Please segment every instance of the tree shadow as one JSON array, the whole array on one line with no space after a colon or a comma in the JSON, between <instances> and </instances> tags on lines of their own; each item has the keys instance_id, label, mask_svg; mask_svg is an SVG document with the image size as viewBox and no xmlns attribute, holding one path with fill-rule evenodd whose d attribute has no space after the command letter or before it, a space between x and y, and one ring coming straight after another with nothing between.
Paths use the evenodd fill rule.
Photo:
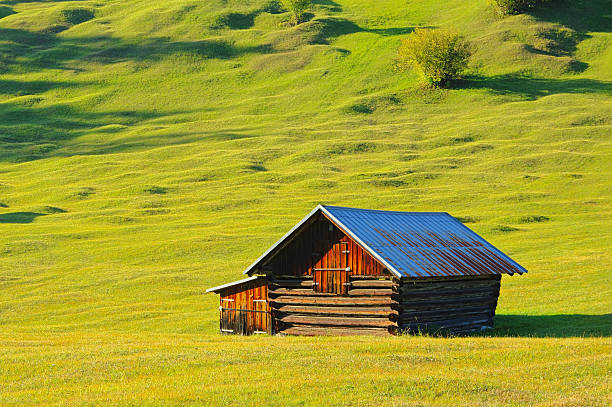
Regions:
<instances>
[{"instance_id":1,"label":"tree shadow","mask_svg":"<svg viewBox=\"0 0 612 407\"><path fill-rule=\"evenodd\" d=\"M383 36L389 36L406 35L412 33L416 27L393 27L395 28L373 29L365 29L365 31Z\"/></svg>"},{"instance_id":2,"label":"tree shadow","mask_svg":"<svg viewBox=\"0 0 612 407\"><path fill-rule=\"evenodd\" d=\"M0 223L15 224L26 224L31 223L38 217L48 215L43 213L29 212L14 212L10 213L0 214Z\"/></svg>"},{"instance_id":3,"label":"tree shadow","mask_svg":"<svg viewBox=\"0 0 612 407\"><path fill-rule=\"evenodd\" d=\"M230 59L249 54L272 54L283 50L271 44L240 45L222 38L215 38L190 41L175 41L165 37L156 37L141 39L122 39L107 35L87 36L58 36L53 31L35 32L17 28L0 28L0 73L19 75L57 70L80 72L86 68L80 68L98 62L103 70L105 65L134 61L143 65L177 55L191 55L198 59ZM96 86L84 81L23 80L12 78L0 79L0 97L4 100L0 112L0 161L29 161L58 155L69 140L88 134L119 131L126 126L133 126L146 121L189 112L157 112L138 110L92 112L69 103L46 104L43 93L56 89ZM359 32L371 32L380 35L398 35L409 32L413 28L365 29L346 19L332 18L320 18L301 25L298 32L286 31L292 36L303 35L310 44L328 44L334 37ZM146 148L150 142L141 138L129 144L123 142L119 147L109 143L75 145L70 154L97 154ZM188 142L194 138L186 135L176 135L175 143ZM319 4L335 7L334 1L320 1Z\"/></svg>"},{"instance_id":4,"label":"tree shadow","mask_svg":"<svg viewBox=\"0 0 612 407\"><path fill-rule=\"evenodd\" d=\"M251 46L238 46L222 40L175 41L165 38L156 38L132 43L122 43L114 44L99 51L92 52L85 57L102 63L115 63L129 60L142 61L154 61L159 60L171 54L191 54L203 59L227 59L251 53L257 53L264 54L273 52L272 46L266 44Z\"/></svg>"},{"instance_id":5,"label":"tree shadow","mask_svg":"<svg viewBox=\"0 0 612 407\"><path fill-rule=\"evenodd\" d=\"M322 44L329 44L330 40L345 35L362 32L366 32L384 36L391 36L407 34L413 31L415 27L402 27L378 29L363 28L352 21L343 18L329 17L312 19L308 24L304 24L300 29L306 34L310 34L311 38L311 43Z\"/></svg>"},{"instance_id":6,"label":"tree shadow","mask_svg":"<svg viewBox=\"0 0 612 407\"><path fill-rule=\"evenodd\" d=\"M4 4L12 5L16 5L22 3L56 3L67 2L71 2L88 1L86 0L4 0Z\"/></svg>"},{"instance_id":7,"label":"tree shadow","mask_svg":"<svg viewBox=\"0 0 612 407\"><path fill-rule=\"evenodd\" d=\"M41 80L25 81L16 80L0 79L0 95L14 96L24 96L40 94L55 88L66 88L84 86L90 84L87 82L45 81Z\"/></svg>"},{"instance_id":8,"label":"tree shadow","mask_svg":"<svg viewBox=\"0 0 612 407\"><path fill-rule=\"evenodd\" d=\"M454 88L477 89L485 89L497 95L506 95L518 97L524 100L535 100L542 97L562 93L576 93L586 94L591 93L610 94L612 91L612 82L606 82L589 79L560 79L536 78L529 76L517 74L503 74L505 75L486 76L474 75L468 76L454 84Z\"/></svg>"},{"instance_id":9,"label":"tree shadow","mask_svg":"<svg viewBox=\"0 0 612 407\"><path fill-rule=\"evenodd\" d=\"M53 89L66 89L72 87L88 87L90 82L68 81L24 80L12 79L0 79L0 96L3 100L0 111L0 160L24 162L52 156L69 140L94 132L118 130L125 126L132 126L144 121L186 113L186 111L167 111L159 113L141 110L91 112L67 103L45 104L42 94ZM84 60L106 65L131 61L143 62L158 61L173 55L193 55L200 59L228 59L250 53L267 53L275 51L268 45L241 46L221 40L175 41L162 37L130 42L108 36L73 37L63 38L48 32L32 32L22 29L0 28L0 73L21 74L52 70L80 71L79 62ZM96 153L146 147L146 142L140 141L129 146L91 145L80 149L79 154Z\"/></svg>"},{"instance_id":10,"label":"tree shadow","mask_svg":"<svg viewBox=\"0 0 612 407\"><path fill-rule=\"evenodd\" d=\"M269 53L275 51L267 44L248 46L237 45L224 40L214 39L208 39L192 41L174 41L165 37L156 37L132 42L108 36L99 36L60 38L49 32L31 32L26 30L9 28L0 28L0 38L4 39L0 46L0 72L8 73L13 72L31 72L45 69L76 70L68 63L84 59L104 63L116 63L130 60L137 61L156 61L172 55L184 54L191 54L203 59L227 59L251 53Z\"/></svg>"},{"instance_id":11,"label":"tree shadow","mask_svg":"<svg viewBox=\"0 0 612 407\"><path fill-rule=\"evenodd\" d=\"M0 19L16 13L12 8L2 5L0 5Z\"/></svg>"},{"instance_id":12,"label":"tree shadow","mask_svg":"<svg viewBox=\"0 0 612 407\"><path fill-rule=\"evenodd\" d=\"M556 2L552 2L532 11L528 13L538 20L560 24L581 33L592 32L612 32L612 8L609 0L563 0Z\"/></svg>"},{"instance_id":13,"label":"tree shadow","mask_svg":"<svg viewBox=\"0 0 612 407\"><path fill-rule=\"evenodd\" d=\"M58 155L67 156L57 152L69 140L86 134L97 133L111 133L126 126L136 125L141 122L186 113L182 111L167 111L162 113L140 110L108 111L100 112L88 112L66 104L58 104L50 106L38 106L38 97L27 97L23 100L4 102L0 111L0 160L15 162L25 162ZM133 144L125 143L113 147L103 143L97 143L84 147L75 146L74 154L100 154L114 152L124 152L148 146L142 139L137 143Z\"/></svg>"},{"instance_id":14,"label":"tree shadow","mask_svg":"<svg viewBox=\"0 0 612 407\"><path fill-rule=\"evenodd\" d=\"M331 0L313 0L312 3L331 12L339 12L343 11L343 9L341 5Z\"/></svg>"},{"instance_id":15,"label":"tree shadow","mask_svg":"<svg viewBox=\"0 0 612 407\"><path fill-rule=\"evenodd\" d=\"M573 314L547 315L514 315L498 314L495 318L495 329L478 335L494 337L556 337L560 338L571 337L608 337L612 336L612 314L595 315Z\"/></svg>"}]
</instances>

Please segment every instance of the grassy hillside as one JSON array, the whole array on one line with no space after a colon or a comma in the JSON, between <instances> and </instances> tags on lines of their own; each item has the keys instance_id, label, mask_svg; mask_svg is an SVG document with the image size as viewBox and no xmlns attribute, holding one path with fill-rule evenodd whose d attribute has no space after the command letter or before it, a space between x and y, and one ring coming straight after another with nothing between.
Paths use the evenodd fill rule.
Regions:
<instances>
[{"instance_id":1,"label":"grassy hillside","mask_svg":"<svg viewBox=\"0 0 612 407\"><path fill-rule=\"evenodd\" d=\"M501 19L486 0L370 0L317 0L309 22L289 28L286 14L271 2L256 0L186 0L32 1L0 0L0 404L5 405L371 405L607 405L610 401L612 226L612 1L561 1L547 9ZM203 294L205 288L239 278L241 270L318 203L385 209L450 212L531 271L524 277L503 277L496 330L485 337L449 338L231 338L217 336L217 297ZM416 27L454 27L473 43L475 53L467 76L450 90L432 90L420 86L416 74L393 70L398 43Z\"/></svg>"}]
</instances>

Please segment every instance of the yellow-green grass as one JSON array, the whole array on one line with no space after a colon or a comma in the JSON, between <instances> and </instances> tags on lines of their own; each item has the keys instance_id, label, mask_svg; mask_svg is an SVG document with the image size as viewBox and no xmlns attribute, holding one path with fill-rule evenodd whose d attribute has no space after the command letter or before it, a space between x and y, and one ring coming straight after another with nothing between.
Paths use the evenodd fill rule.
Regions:
<instances>
[{"instance_id":1,"label":"yellow-green grass","mask_svg":"<svg viewBox=\"0 0 612 407\"><path fill-rule=\"evenodd\" d=\"M310 21L294 28L264 1L129 1L0 1L0 333L0 405L603 405L610 404L612 273L611 248L612 20L609 0L565 2L531 14L500 18L486 1L317 1ZM503 277L496 331L469 338L224 338L217 334L217 297L203 294L205 288L239 278L241 271L317 203L399 210L446 211L456 216L531 271L523 277ZM421 88L416 74L395 72L393 65L399 40L416 26L458 28L474 45L474 59L465 79L445 91Z\"/></svg>"}]
</instances>

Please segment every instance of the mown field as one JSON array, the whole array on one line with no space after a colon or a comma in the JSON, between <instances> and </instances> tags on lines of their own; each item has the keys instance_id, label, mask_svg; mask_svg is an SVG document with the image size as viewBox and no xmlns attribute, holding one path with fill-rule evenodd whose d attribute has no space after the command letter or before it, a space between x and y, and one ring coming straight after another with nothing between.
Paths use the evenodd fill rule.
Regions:
<instances>
[{"instance_id":1,"label":"mown field","mask_svg":"<svg viewBox=\"0 0 612 407\"><path fill-rule=\"evenodd\" d=\"M501 18L486 0L317 0L309 21L293 28L286 25L287 14L266 0L186 0L34 1L0 0L0 406L80 406L287 405L389 406L466 405L606 406L612 404L612 232L612 1L559 1L547 10ZM495 331L468 338L399 337L386 339L354 338L223 337L218 334L217 296L203 294L206 288L239 278L243 269L318 203L381 209L450 212L528 269L527 276L504 277ZM416 27L454 27L473 43L474 55L465 78L446 91L420 86L417 74L393 69L399 42Z\"/></svg>"}]
</instances>

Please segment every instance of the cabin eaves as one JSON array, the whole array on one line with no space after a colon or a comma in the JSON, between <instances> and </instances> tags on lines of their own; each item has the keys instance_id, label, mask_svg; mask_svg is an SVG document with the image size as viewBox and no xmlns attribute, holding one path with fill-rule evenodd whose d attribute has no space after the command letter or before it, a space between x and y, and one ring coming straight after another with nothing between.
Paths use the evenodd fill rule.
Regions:
<instances>
[{"instance_id":1,"label":"cabin eaves","mask_svg":"<svg viewBox=\"0 0 612 407\"><path fill-rule=\"evenodd\" d=\"M239 285L250 281L256 280L261 277L259 276L252 276L247 278L235 281L225 284L207 289L206 293L213 292L217 293L226 288Z\"/></svg>"}]
</instances>

